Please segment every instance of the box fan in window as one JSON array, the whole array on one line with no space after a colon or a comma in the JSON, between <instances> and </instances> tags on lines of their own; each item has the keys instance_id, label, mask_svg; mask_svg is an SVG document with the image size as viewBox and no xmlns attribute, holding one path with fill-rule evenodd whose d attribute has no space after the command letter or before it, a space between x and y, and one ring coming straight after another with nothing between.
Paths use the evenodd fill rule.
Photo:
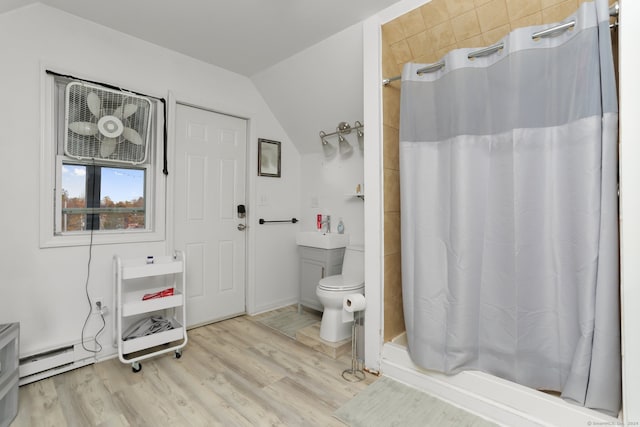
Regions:
<instances>
[{"instance_id":1,"label":"box fan in window","mask_svg":"<svg viewBox=\"0 0 640 427\"><path fill-rule=\"evenodd\" d=\"M65 132L64 149L67 156L78 159L94 159L111 162L141 164L146 161L148 142L150 131L151 101L145 97L82 82L71 82L66 86L65 107Z\"/></svg>"}]
</instances>

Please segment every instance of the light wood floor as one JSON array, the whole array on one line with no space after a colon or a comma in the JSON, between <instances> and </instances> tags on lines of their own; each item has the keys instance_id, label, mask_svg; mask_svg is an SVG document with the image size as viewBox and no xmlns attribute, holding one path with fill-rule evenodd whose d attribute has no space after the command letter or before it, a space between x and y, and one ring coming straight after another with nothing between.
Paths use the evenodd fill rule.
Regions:
<instances>
[{"instance_id":1,"label":"light wood floor","mask_svg":"<svg viewBox=\"0 0 640 427\"><path fill-rule=\"evenodd\" d=\"M375 380L375 376L367 374L367 379L359 383L349 383L342 379L341 372L351 366L350 355L333 359L270 329L249 317L244 316L190 330L188 343L180 360L168 354L142 362L142 372L134 374L129 366L114 359L85 367L21 387L19 393L19 413L11 427L32 426L266 426L344 426L332 416L334 411Z\"/></svg>"}]
</instances>

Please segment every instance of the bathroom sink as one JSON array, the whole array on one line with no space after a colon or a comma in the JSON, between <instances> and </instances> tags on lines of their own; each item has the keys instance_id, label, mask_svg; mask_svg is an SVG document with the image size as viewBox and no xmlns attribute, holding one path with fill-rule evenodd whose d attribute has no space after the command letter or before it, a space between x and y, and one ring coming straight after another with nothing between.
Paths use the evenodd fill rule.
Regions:
<instances>
[{"instance_id":1,"label":"bathroom sink","mask_svg":"<svg viewBox=\"0 0 640 427\"><path fill-rule=\"evenodd\" d=\"M297 245L325 249L332 249L346 247L349 242L349 235L347 234L330 233L324 234L318 232L310 231L308 232L298 232L296 238Z\"/></svg>"}]
</instances>

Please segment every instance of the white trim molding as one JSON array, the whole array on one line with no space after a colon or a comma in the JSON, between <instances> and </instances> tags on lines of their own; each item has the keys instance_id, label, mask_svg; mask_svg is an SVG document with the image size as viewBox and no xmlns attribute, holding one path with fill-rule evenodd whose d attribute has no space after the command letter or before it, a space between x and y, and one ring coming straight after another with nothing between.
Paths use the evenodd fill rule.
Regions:
<instances>
[{"instance_id":1,"label":"white trim molding","mask_svg":"<svg viewBox=\"0 0 640 427\"><path fill-rule=\"evenodd\" d=\"M638 42L640 38L640 2L620 0L620 9L618 33L619 66L620 154L620 208L621 262L621 317L623 405L624 420L629 424L640 424L640 337L637 331L640 324L640 249L640 147L637 140L640 133L640 78L640 58L637 54Z\"/></svg>"},{"instance_id":2,"label":"white trim molding","mask_svg":"<svg viewBox=\"0 0 640 427\"><path fill-rule=\"evenodd\" d=\"M80 234L72 233L59 235L55 233L55 217L56 185L59 184L59 168L61 164L58 160L56 149L55 137L54 78L46 72L57 68L40 64L41 125L40 148L39 205L39 240L40 248L110 244L149 242L156 242L165 240L166 220L166 178L162 172L163 149L162 144L164 119L162 109L159 101L155 110L156 117L154 133L156 137L151 150L152 167L148 167L146 190L147 197L147 220L151 226L149 230L120 232L104 232L96 233L92 236L89 232Z\"/></svg>"}]
</instances>

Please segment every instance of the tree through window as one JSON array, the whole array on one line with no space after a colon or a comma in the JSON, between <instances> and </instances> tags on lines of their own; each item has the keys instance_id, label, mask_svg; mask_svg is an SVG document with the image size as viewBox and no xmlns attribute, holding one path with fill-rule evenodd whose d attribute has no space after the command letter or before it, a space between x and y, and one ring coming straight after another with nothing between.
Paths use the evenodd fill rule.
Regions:
<instances>
[{"instance_id":1,"label":"tree through window","mask_svg":"<svg viewBox=\"0 0 640 427\"><path fill-rule=\"evenodd\" d=\"M62 191L61 198L61 232L92 230L119 230L146 229L146 205L145 190L146 168L118 168L92 164L83 164L63 163L61 174Z\"/></svg>"}]
</instances>

